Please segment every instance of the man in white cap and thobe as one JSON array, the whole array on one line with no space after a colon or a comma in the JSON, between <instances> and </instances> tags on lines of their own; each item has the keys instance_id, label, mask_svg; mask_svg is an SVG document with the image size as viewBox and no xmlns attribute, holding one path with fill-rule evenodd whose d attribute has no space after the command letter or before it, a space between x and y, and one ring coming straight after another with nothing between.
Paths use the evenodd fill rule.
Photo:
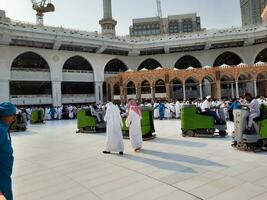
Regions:
<instances>
[{"instance_id":1,"label":"man in white cap and thobe","mask_svg":"<svg viewBox=\"0 0 267 200\"><path fill-rule=\"evenodd\" d=\"M206 115L211 116L213 117L217 124L222 124L224 123L222 119L220 119L220 118L216 112L211 110L212 106L212 100L211 96L207 96L206 99L201 106L201 108L202 114Z\"/></svg>"}]
</instances>

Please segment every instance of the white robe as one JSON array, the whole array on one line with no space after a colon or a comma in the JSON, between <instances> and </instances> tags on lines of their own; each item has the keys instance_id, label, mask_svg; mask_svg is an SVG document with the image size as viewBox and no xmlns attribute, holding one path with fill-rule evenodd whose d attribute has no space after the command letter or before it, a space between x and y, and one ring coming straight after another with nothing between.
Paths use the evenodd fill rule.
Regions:
<instances>
[{"instance_id":1,"label":"white robe","mask_svg":"<svg viewBox=\"0 0 267 200\"><path fill-rule=\"evenodd\" d=\"M108 104L110 105L107 105L106 115L105 115L104 119L107 123L106 127L107 131L106 145L106 149L105 150L109 152L123 152L124 150L123 137L122 133L121 126L122 121L119 108L113 104Z\"/></svg>"},{"instance_id":2,"label":"white robe","mask_svg":"<svg viewBox=\"0 0 267 200\"><path fill-rule=\"evenodd\" d=\"M180 118L181 109L181 105L179 101L177 101L175 105L176 117L176 118Z\"/></svg>"},{"instance_id":3,"label":"white robe","mask_svg":"<svg viewBox=\"0 0 267 200\"><path fill-rule=\"evenodd\" d=\"M154 103L154 117L156 119L159 118L159 109L158 108L156 108L159 105L158 103ZM156 109L155 108L156 108Z\"/></svg>"},{"instance_id":4,"label":"white robe","mask_svg":"<svg viewBox=\"0 0 267 200\"><path fill-rule=\"evenodd\" d=\"M168 103L166 103L165 106L166 107L164 115L165 118L170 119L171 117L171 111L170 104Z\"/></svg>"},{"instance_id":5,"label":"white robe","mask_svg":"<svg viewBox=\"0 0 267 200\"><path fill-rule=\"evenodd\" d=\"M68 115L70 119L73 119L74 117L74 112L73 111L69 111L69 115Z\"/></svg>"},{"instance_id":6,"label":"white robe","mask_svg":"<svg viewBox=\"0 0 267 200\"><path fill-rule=\"evenodd\" d=\"M51 120L50 109L51 108L46 108L45 111L45 120Z\"/></svg>"},{"instance_id":7,"label":"white robe","mask_svg":"<svg viewBox=\"0 0 267 200\"><path fill-rule=\"evenodd\" d=\"M176 113L175 104L174 103L170 103L170 104L171 117L172 119L175 113Z\"/></svg>"},{"instance_id":8,"label":"white robe","mask_svg":"<svg viewBox=\"0 0 267 200\"><path fill-rule=\"evenodd\" d=\"M131 144L134 150L135 149L141 149L142 147L143 140L142 139L141 121L141 116L140 116L135 112L131 110L128 115L127 119L126 120L126 126L129 127L129 132Z\"/></svg>"},{"instance_id":9,"label":"white robe","mask_svg":"<svg viewBox=\"0 0 267 200\"><path fill-rule=\"evenodd\" d=\"M62 107L59 107L58 110L58 119L61 120L62 118Z\"/></svg>"}]
</instances>

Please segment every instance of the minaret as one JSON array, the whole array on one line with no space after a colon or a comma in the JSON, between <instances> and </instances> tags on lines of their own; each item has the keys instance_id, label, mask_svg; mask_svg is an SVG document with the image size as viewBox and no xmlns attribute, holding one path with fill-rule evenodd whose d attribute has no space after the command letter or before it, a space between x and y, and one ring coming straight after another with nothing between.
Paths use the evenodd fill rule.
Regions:
<instances>
[{"instance_id":1,"label":"minaret","mask_svg":"<svg viewBox=\"0 0 267 200\"><path fill-rule=\"evenodd\" d=\"M115 36L116 34L115 26L117 25L117 20L116 22L113 18L112 20L112 9L111 0L103 0L103 12L104 16L103 19L99 21L100 26L101 24L102 30L102 34L106 36Z\"/></svg>"}]
</instances>

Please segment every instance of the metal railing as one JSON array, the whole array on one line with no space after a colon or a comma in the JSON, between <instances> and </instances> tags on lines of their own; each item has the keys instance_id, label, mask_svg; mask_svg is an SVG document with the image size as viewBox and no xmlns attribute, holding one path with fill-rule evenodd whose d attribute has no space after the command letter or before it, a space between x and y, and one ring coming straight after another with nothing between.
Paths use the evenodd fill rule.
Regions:
<instances>
[{"instance_id":1,"label":"metal railing","mask_svg":"<svg viewBox=\"0 0 267 200\"><path fill-rule=\"evenodd\" d=\"M13 99L18 99L27 98L25 99L29 98L33 99L34 98L51 98L52 97L52 93L51 95L11 95L10 98Z\"/></svg>"},{"instance_id":2,"label":"metal railing","mask_svg":"<svg viewBox=\"0 0 267 200\"><path fill-rule=\"evenodd\" d=\"M63 72L66 73L88 73L92 74L93 72L94 71L86 70L68 70L70 69L66 70L68 69L63 69Z\"/></svg>"},{"instance_id":3,"label":"metal railing","mask_svg":"<svg viewBox=\"0 0 267 200\"><path fill-rule=\"evenodd\" d=\"M257 25L242 27L234 27L223 29L211 29L198 32L186 33L172 34L152 36L134 37L126 36L122 36L106 37L96 31L94 32L90 32L85 30L73 29L68 28L60 26L39 26L33 23L13 20L9 24L10 27L15 27L28 28L34 30L50 31L59 34L59 33L64 34L75 35L96 38L113 41L119 41L131 43L136 43L149 42L165 40L176 40L203 39L208 37L223 36L230 35L245 34L251 32L251 33L255 32L260 29L265 30L267 29L267 25Z\"/></svg>"},{"instance_id":4,"label":"metal railing","mask_svg":"<svg viewBox=\"0 0 267 200\"><path fill-rule=\"evenodd\" d=\"M11 71L16 71L31 72L50 72L50 70L49 69L39 68L24 68L20 67L22 68L11 68Z\"/></svg>"}]
</instances>

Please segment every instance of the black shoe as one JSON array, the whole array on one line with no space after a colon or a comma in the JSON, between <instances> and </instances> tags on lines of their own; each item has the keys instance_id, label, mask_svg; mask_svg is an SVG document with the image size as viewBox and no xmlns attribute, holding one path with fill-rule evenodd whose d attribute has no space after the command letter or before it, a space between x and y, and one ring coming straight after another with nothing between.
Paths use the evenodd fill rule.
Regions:
<instances>
[{"instance_id":1,"label":"black shoe","mask_svg":"<svg viewBox=\"0 0 267 200\"><path fill-rule=\"evenodd\" d=\"M112 152L104 151L101 153L106 154L110 154Z\"/></svg>"},{"instance_id":2,"label":"black shoe","mask_svg":"<svg viewBox=\"0 0 267 200\"><path fill-rule=\"evenodd\" d=\"M123 152L119 152L119 155L123 155L124 153Z\"/></svg>"}]
</instances>

